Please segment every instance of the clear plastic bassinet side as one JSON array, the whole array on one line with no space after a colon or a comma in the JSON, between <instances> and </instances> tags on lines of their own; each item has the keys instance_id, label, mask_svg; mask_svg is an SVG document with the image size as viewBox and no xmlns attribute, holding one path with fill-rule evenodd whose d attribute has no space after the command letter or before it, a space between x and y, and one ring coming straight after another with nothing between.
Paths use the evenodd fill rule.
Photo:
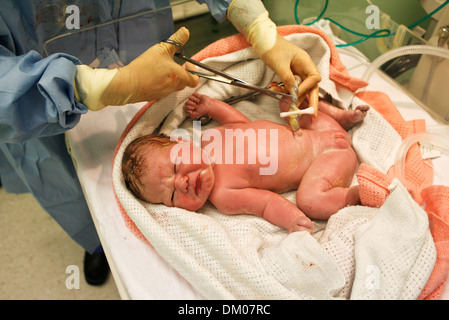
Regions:
<instances>
[{"instance_id":1,"label":"clear plastic bassinet side","mask_svg":"<svg viewBox=\"0 0 449 320\"><path fill-rule=\"evenodd\" d=\"M428 132L413 134L406 138L402 143L396 154L395 161L396 164L394 174L399 180L405 184L407 184L408 180L405 174L405 163L408 152L411 147L417 143L421 146L427 145L431 149L436 152L437 156L442 156L449 160L449 127L444 125L440 126L430 126L426 128Z\"/></svg>"}]
</instances>

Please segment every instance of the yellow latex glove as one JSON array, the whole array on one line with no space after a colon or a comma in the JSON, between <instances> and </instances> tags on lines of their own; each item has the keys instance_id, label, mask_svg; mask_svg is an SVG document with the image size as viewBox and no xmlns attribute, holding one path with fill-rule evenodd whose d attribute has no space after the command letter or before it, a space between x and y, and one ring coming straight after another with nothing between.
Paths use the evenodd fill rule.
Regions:
<instances>
[{"instance_id":1,"label":"yellow latex glove","mask_svg":"<svg viewBox=\"0 0 449 320\"><path fill-rule=\"evenodd\" d=\"M269 19L267 11L260 0L234 0L231 4L228 10L228 18L238 30L242 33L262 60L276 72L290 93L297 93L293 88L297 83L295 75L299 76L302 80L298 87L298 106L309 93L309 105L315 109L315 117L318 112L318 105L319 93L318 84L321 80L321 76L316 66L313 62L308 53L282 37L278 33L276 29L276 25Z\"/></svg>"},{"instance_id":2,"label":"yellow latex glove","mask_svg":"<svg viewBox=\"0 0 449 320\"><path fill-rule=\"evenodd\" d=\"M318 84L321 80L321 76L317 68L308 54L308 53L298 47L285 39L278 34L275 46L261 56L261 59L277 73L287 89L291 92L294 92L293 86L298 83L294 75L299 76L302 80L298 87L298 106L301 104L308 94L309 96L309 106L313 107L315 111L313 116L317 116L318 109L319 91Z\"/></svg>"},{"instance_id":3,"label":"yellow latex glove","mask_svg":"<svg viewBox=\"0 0 449 320\"><path fill-rule=\"evenodd\" d=\"M192 87L198 86L199 77L188 72L181 66L174 62L173 57L178 48L167 43L159 43L150 48L134 60L129 65L116 69L94 69L85 65L77 66L77 73L75 77L75 93L77 100L86 105L89 110L96 111L110 105L122 105L139 102L150 101L161 98L175 91L181 90L187 86ZM183 27L169 38L183 45L189 40L189 31Z\"/></svg>"}]
</instances>

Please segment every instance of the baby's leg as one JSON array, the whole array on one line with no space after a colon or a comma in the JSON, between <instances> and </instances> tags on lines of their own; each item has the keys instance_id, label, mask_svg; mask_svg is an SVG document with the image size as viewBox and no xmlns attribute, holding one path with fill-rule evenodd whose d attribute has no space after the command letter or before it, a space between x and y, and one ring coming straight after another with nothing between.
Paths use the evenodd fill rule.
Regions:
<instances>
[{"instance_id":1,"label":"baby's leg","mask_svg":"<svg viewBox=\"0 0 449 320\"><path fill-rule=\"evenodd\" d=\"M296 198L298 207L310 218L327 220L330 216L346 206L359 204L360 200L358 186L349 187L356 169L357 159L354 150L348 146L347 148L328 150L317 157L305 174L297 191ZM344 142L341 140L340 147L344 146Z\"/></svg>"},{"instance_id":2,"label":"baby's leg","mask_svg":"<svg viewBox=\"0 0 449 320\"><path fill-rule=\"evenodd\" d=\"M341 109L324 100L319 100L319 111L323 112L332 118L339 123L342 128L346 130L346 131L350 129L356 124L360 122L365 118L366 114L370 107L366 105L357 106L355 110L347 110Z\"/></svg>"}]
</instances>

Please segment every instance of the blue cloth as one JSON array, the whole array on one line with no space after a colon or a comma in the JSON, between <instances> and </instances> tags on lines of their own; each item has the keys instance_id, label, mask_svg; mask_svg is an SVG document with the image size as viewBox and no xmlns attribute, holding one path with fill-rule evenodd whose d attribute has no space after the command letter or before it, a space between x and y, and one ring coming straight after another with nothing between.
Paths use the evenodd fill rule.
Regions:
<instances>
[{"instance_id":1,"label":"blue cloth","mask_svg":"<svg viewBox=\"0 0 449 320\"><path fill-rule=\"evenodd\" d=\"M30 192L47 212L52 216L71 237L87 251L92 253L100 244L90 213L65 142L64 132L74 127L87 111L86 107L74 99L73 81L77 64L88 64L97 58L100 63L120 60L125 64L152 45L165 39L173 33L173 23L170 9L145 14L137 18L70 36L55 38L66 32L64 8L68 5L77 5L80 9L81 28L146 10L168 6L169 0L121 0L101 0L97 1L83 0L3 0L0 9L0 173L2 184L6 191L15 193Z\"/></svg>"},{"instance_id":2,"label":"blue cloth","mask_svg":"<svg viewBox=\"0 0 449 320\"><path fill-rule=\"evenodd\" d=\"M97 57L101 64L94 67L106 67L113 62L120 62L127 64L151 46L167 38L173 34L174 28L171 9L166 9L149 12L155 8L163 8L170 5L169 0L98 0L94 1L88 0L58 0L57 10L64 7L62 3L66 2L71 5L76 5L80 11L79 17L81 29L97 25L117 19L134 15L138 15L138 17L123 20L81 32L66 29L65 20L52 22L50 18L54 15L53 11L42 5L36 8L36 13L45 23L39 22L36 27L37 38L45 45L42 49L42 55L48 55L54 53L68 53L80 59L83 64L90 65ZM102 64L104 59L108 59L106 63ZM42 2L56 2L47 0Z\"/></svg>"},{"instance_id":3,"label":"blue cloth","mask_svg":"<svg viewBox=\"0 0 449 320\"><path fill-rule=\"evenodd\" d=\"M81 115L87 112L87 108L74 99L73 79L76 71L75 64L80 64L76 58L62 54L55 54L43 60L35 50L17 57L1 45L0 47L0 141L10 143L19 143L36 137L51 136L63 133L72 128L78 123Z\"/></svg>"},{"instance_id":4,"label":"blue cloth","mask_svg":"<svg viewBox=\"0 0 449 320\"><path fill-rule=\"evenodd\" d=\"M2 0L0 8L0 176L3 185L8 192L19 193L30 192L47 212L53 217L70 236L91 254L100 244L91 216L71 159L66 148L64 132L74 127L87 111L86 107L74 99L73 81L77 64L97 63L96 67L105 67L118 62L127 64L149 47L169 37L174 31L171 8L148 13L151 9L170 6L169 0L13 0ZM90 27L115 19L139 13L138 17L81 32L67 29L66 20L69 16L64 10L69 4L79 7L80 29ZM231 0L198 0L199 3L207 3L213 16L220 22L225 20L227 9Z\"/></svg>"},{"instance_id":5,"label":"blue cloth","mask_svg":"<svg viewBox=\"0 0 449 320\"><path fill-rule=\"evenodd\" d=\"M227 17L227 11L229 6L232 2L234 0L197 0L197 2L201 4L206 3L213 17L220 23L226 21Z\"/></svg>"}]
</instances>

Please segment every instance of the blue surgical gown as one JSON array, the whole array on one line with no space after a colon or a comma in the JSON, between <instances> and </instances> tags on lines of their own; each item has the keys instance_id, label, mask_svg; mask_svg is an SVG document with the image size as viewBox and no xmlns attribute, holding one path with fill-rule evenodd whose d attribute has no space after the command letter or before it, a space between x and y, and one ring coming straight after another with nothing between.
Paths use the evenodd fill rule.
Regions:
<instances>
[{"instance_id":1,"label":"blue surgical gown","mask_svg":"<svg viewBox=\"0 0 449 320\"><path fill-rule=\"evenodd\" d=\"M68 0L2 0L0 8L0 173L2 184L8 192L17 193L30 192L40 204L61 226L69 235L88 252L93 252L100 244L92 219L70 156L67 151L64 133L75 126L87 111L86 107L74 98L73 81L78 64L94 64L98 67L104 67L117 62L128 63L149 47L169 37L174 32L171 10L167 9L148 12L155 8L169 7L169 0ZM79 20L81 29L138 13L143 13L135 18L81 32L67 30L66 19L71 15L63 10L69 5L75 5L80 9ZM224 21L230 0L202 0L198 3L207 3L211 12L218 21Z\"/></svg>"}]
</instances>

